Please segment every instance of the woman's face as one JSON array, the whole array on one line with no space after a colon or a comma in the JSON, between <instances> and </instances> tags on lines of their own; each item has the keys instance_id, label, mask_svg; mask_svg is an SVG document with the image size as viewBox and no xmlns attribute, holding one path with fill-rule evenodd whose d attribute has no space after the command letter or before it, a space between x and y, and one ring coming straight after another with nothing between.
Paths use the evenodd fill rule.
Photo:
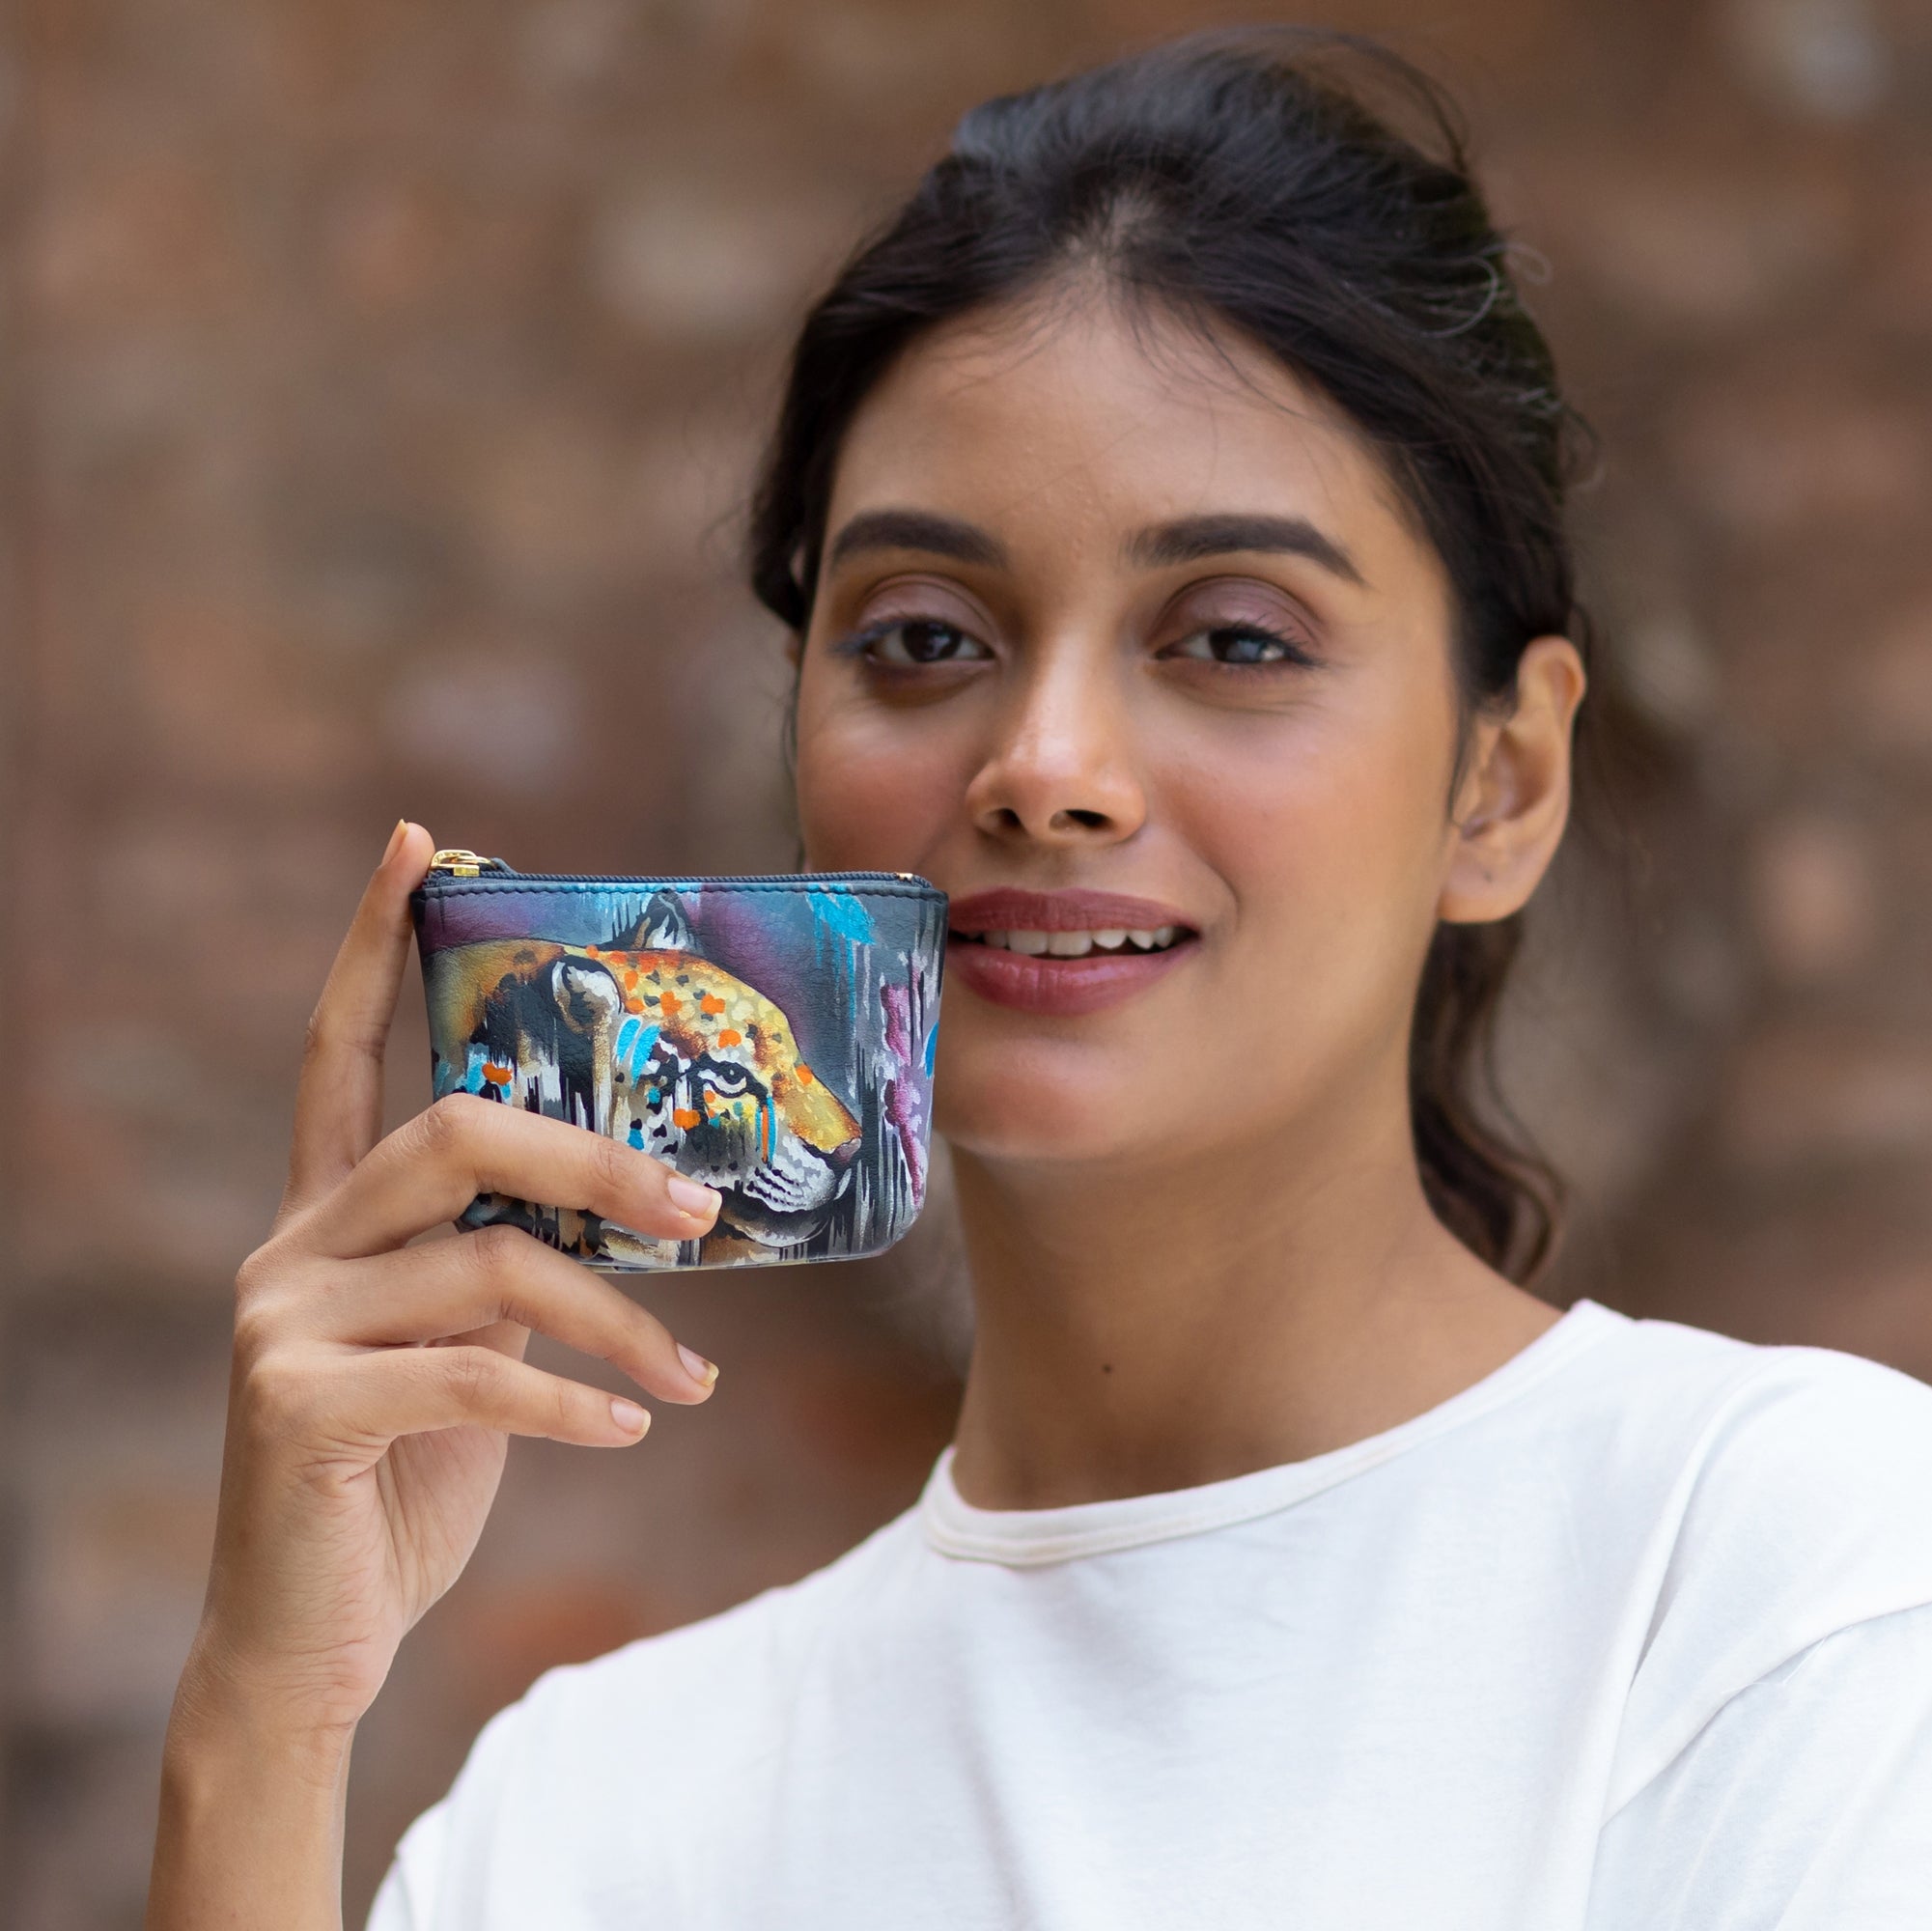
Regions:
<instances>
[{"instance_id":1,"label":"woman's face","mask_svg":"<svg viewBox=\"0 0 1932 1931\"><path fill-rule=\"evenodd\" d=\"M798 719L798 799L811 866L923 873L952 896L936 1122L956 1147L994 1160L1077 1161L1273 1141L1327 1117L1366 1080L1402 1105L1408 1013L1458 845L1449 808L1458 739L1447 578L1372 454L1333 406L1238 338L1210 345L1179 323L1132 325L1099 296L996 311L935 332L906 353L864 403L840 451L817 601L801 651Z\"/></svg>"}]
</instances>

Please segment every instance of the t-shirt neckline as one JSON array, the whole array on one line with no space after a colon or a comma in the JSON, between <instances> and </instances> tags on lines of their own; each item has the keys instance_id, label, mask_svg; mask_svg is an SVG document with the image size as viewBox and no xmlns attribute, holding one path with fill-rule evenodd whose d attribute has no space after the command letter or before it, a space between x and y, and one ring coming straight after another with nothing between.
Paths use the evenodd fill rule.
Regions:
<instances>
[{"instance_id":1,"label":"t-shirt neckline","mask_svg":"<svg viewBox=\"0 0 1932 1931\"><path fill-rule=\"evenodd\" d=\"M1041 1566L1121 1551L1219 1528L1278 1511L1358 1475L1516 1398L1628 1319L1587 1299L1580 1301L1545 1331L1490 1374L1425 1412L1378 1434L1323 1454L1185 1489L1037 1509L996 1510L978 1507L961 1497L952 1478L953 1446L943 1448L921 1494L919 1509L928 1542L942 1554L1016 1567Z\"/></svg>"}]
</instances>

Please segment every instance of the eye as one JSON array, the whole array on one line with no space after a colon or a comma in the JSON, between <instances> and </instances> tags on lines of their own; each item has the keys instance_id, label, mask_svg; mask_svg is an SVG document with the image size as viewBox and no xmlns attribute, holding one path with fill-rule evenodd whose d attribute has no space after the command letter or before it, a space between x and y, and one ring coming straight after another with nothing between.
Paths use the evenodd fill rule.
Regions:
<instances>
[{"instance_id":1,"label":"eye","mask_svg":"<svg viewBox=\"0 0 1932 1931\"><path fill-rule=\"evenodd\" d=\"M706 1080L713 1090L725 1097L734 1097L746 1091L749 1084L749 1077L745 1070L730 1062L719 1061L709 1064L705 1073Z\"/></svg>"},{"instance_id":2,"label":"eye","mask_svg":"<svg viewBox=\"0 0 1932 1931\"><path fill-rule=\"evenodd\" d=\"M1235 666L1266 666L1280 663L1311 665L1315 660L1308 651L1289 637L1253 624L1232 624L1203 628L1187 635L1162 652L1160 656Z\"/></svg>"},{"instance_id":3,"label":"eye","mask_svg":"<svg viewBox=\"0 0 1932 1931\"><path fill-rule=\"evenodd\" d=\"M928 618L895 618L869 625L854 634L840 649L881 665L901 668L988 659L992 655L986 646L958 627L940 620Z\"/></svg>"}]
</instances>

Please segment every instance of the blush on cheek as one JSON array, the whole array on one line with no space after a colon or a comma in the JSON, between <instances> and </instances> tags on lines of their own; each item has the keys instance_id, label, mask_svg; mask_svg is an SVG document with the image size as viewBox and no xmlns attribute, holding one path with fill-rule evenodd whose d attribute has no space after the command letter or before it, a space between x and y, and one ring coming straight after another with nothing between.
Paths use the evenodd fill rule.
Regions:
<instances>
[{"instance_id":1,"label":"blush on cheek","mask_svg":"<svg viewBox=\"0 0 1932 1931\"><path fill-rule=\"evenodd\" d=\"M801 706L798 744L796 795L800 830L811 867L823 870L923 871L949 823L960 817L963 786L955 780L945 753L893 733L827 719L816 727Z\"/></svg>"},{"instance_id":2,"label":"blush on cheek","mask_svg":"<svg viewBox=\"0 0 1932 1931\"><path fill-rule=\"evenodd\" d=\"M902 827L904 817L899 790L873 764L850 768L844 779L827 774L815 784L807 781L801 769L798 792L798 820L805 849L813 870L916 870L907 859Z\"/></svg>"}]
</instances>

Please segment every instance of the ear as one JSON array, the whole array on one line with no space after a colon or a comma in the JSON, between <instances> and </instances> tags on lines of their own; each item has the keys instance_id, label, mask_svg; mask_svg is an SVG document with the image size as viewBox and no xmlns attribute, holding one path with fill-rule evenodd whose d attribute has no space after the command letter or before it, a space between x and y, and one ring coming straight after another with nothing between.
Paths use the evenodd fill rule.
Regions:
<instances>
[{"instance_id":1,"label":"ear","mask_svg":"<svg viewBox=\"0 0 1932 1931\"><path fill-rule=\"evenodd\" d=\"M1438 907L1439 918L1450 923L1482 923L1505 918L1526 906L1554 854L1567 822L1571 792L1573 724L1587 683L1581 657L1569 638L1552 635L1531 641L1520 659L1513 709L1478 718L1468 765L1453 806L1449 862Z\"/></svg>"},{"instance_id":2,"label":"ear","mask_svg":"<svg viewBox=\"0 0 1932 1931\"><path fill-rule=\"evenodd\" d=\"M653 895L640 917L628 934L612 940L608 949L621 951L695 950L695 939L688 917L681 901L675 893L660 890Z\"/></svg>"},{"instance_id":3,"label":"ear","mask_svg":"<svg viewBox=\"0 0 1932 1931\"><path fill-rule=\"evenodd\" d=\"M622 1015L624 999L611 973L597 963L568 955L551 967L551 990L558 1011L568 1023L579 1031L594 1031L600 1021L607 1022Z\"/></svg>"}]
</instances>

